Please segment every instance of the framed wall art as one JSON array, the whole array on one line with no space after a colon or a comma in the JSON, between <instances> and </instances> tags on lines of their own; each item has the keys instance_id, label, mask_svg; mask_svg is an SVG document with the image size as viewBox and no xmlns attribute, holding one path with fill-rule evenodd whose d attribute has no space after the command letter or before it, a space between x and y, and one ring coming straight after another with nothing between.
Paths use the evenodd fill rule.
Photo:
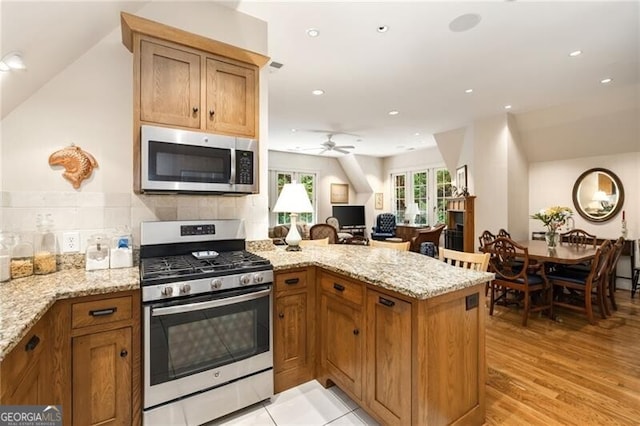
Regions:
<instances>
[{"instance_id":1,"label":"framed wall art","mask_svg":"<svg viewBox=\"0 0 640 426\"><path fill-rule=\"evenodd\" d=\"M468 186L467 181L467 165L463 165L463 166L457 168L456 171L456 186L458 190L459 191L466 190Z\"/></svg>"},{"instance_id":2,"label":"framed wall art","mask_svg":"<svg viewBox=\"0 0 640 426\"><path fill-rule=\"evenodd\" d=\"M330 202L333 204L348 204L349 200L349 184L331 184L330 193Z\"/></svg>"},{"instance_id":3,"label":"framed wall art","mask_svg":"<svg viewBox=\"0 0 640 426\"><path fill-rule=\"evenodd\" d=\"M383 208L383 193L375 193L375 204L374 208L377 210L382 210Z\"/></svg>"}]
</instances>

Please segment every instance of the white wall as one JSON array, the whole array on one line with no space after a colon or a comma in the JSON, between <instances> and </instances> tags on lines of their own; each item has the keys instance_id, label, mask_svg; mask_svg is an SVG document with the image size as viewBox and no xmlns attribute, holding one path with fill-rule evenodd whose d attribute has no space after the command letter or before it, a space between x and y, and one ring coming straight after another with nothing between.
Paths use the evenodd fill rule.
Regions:
<instances>
[{"instance_id":1,"label":"white wall","mask_svg":"<svg viewBox=\"0 0 640 426\"><path fill-rule=\"evenodd\" d=\"M2 228L17 231L34 230L36 213L53 213L57 231L79 229L83 242L90 233L120 225L132 226L137 243L139 222L144 220L196 219L201 218L245 218L248 239L262 239L267 237L268 221L267 210L268 80L266 67L261 72L260 109L261 154L260 159L260 194L246 197L136 195L132 193L132 55L121 43L120 15L113 17L114 30L76 61L72 63L2 120L2 152L0 172L2 179ZM267 26L264 22L210 2L183 3L179 2L153 2L141 9L138 15L195 33L265 54L267 50ZM94 156L100 165L77 191L61 176L62 168L48 166L48 155L72 143L76 144Z\"/></svg>"},{"instance_id":2,"label":"white wall","mask_svg":"<svg viewBox=\"0 0 640 426\"><path fill-rule=\"evenodd\" d=\"M507 155L508 167L507 174L508 190L507 194L508 206L507 218L508 216L507 229L513 238L520 239L528 239L528 228L526 222L522 219L528 215L528 198L529 194L528 189L529 174L527 157L518 131L517 125L511 114L507 114ZM478 230L477 235L482 231Z\"/></svg>"}]
</instances>

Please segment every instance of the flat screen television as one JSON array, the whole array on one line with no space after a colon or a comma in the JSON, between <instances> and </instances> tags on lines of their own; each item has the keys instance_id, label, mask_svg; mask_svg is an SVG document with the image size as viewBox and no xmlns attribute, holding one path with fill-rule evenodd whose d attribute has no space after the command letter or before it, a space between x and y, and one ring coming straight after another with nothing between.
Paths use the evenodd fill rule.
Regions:
<instances>
[{"instance_id":1,"label":"flat screen television","mask_svg":"<svg viewBox=\"0 0 640 426\"><path fill-rule=\"evenodd\" d=\"M332 206L332 215L338 219L341 228L365 227L365 207L362 205L349 205L345 206Z\"/></svg>"}]
</instances>

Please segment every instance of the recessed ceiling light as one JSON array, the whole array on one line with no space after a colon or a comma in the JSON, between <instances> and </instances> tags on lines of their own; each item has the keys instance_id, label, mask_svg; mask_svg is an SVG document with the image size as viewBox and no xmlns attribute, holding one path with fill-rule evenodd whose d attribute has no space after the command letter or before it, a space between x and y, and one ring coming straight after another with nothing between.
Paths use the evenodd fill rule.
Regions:
<instances>
[{"instance_id":1,"label":"recessed ceiling light","mask_svg":"<svg viewBox=\"0 0 640 426\"><path fill-rule=\"evenodd\" d=\"M306 32L309 37L318 37L320 33L320 31L319 30L314 28L309 28L311 29L307 29Z\"/></svg>"},{"instance_id":2,"label":"recessed ceiling light","mask_svg":"<svg viewBox=\"0 0 640 426\"><path fill-rule=\"evenodd\" d=\"M399 111L395 110L391 110L393 111L389 111L388 114L394 116L399 114Z\"/></svg>"},{"instance_id":3,"label":"recessed ceiling light","mask_svg":"<svg viewBox=\"0 0 640 426\"><path fill-rule=\"evenodd\" d=\"M467 89L466 88L465 93L469 94L473 92L473 89Z\"/></svg>"},{"instance_id":4,"label":"recessed ceiling light","mask_svg":"<svg viewBox=\"0 0 640 426\"><path fill-rule=\"evenodd\" d=\"M508 110L512 108L512 105L506 105L505 104L504 109Z\"/></svg>"},{"instance_id":5,"label":"recessed ceiling light","mask_svg":"<svg viewBox=\"0 0 640 426\"><path fill-rule=\"evenodd\" d=\"M607 84L613 81L612 78L606 78L599 81L603 84Z\"/></svg>"},{"instance_id":6,"label":"recessed ceiling light","mask_svg":"<svg viewBox=\"0 0 640 426\"><path fill-rule=\"evenodd\" d=\"M320 89L316 89L312 91L312 94L315 95L320 96L318 95L323 95L324 93L324 91Z\"/></svg>"},{"instance_id":7,"label":"recessed ceiling light","mask_svg":"<svg viewBox=\"0 0 640 426\"><path fill-rule=\"evenodd\" d=\"M377 32L382 33L384 33L388 31L389 29L389 27L385 25L382 25L377 27Z\"/></svg>"},{"instance_id":8,"label":"recessed ceiling light","mask_svg":"<svg viewBox=\"0 0 640 426\"><path fill-rule=\"evenodd\" d=\"M6 72L12 70L22 70L26 68L20 52L10 52L1 59L0 64L0 71Z\"/></svg>"},{"instance_id":9,"label":"recessed ceiling light","mask_svg":"<svg viewBox=\"0 0 640 426\"><path fill-rule=\"evenodd\" d=\"M417 132L413 135L418 136L421 134L418 132Z\"/></svg>"},{"instance_id":10,"label":"recessed ceiling light","mask_svg":"<svg viewBox=\"0 0 640 426\"><path fill-rule=\"evenodd\" d=\"M571 57L575 57L578 56L582 54L582 51L580 50L576 50L569 53L570 58Z\"/></svg>"},{"instance_id":11,"label":"recessed ceiling light","mask_svg":"<svg viewBox=\"0 0 640 426\"><path fill-rule=\"evenodd\" d=\"M451 21L449 25L449 29L453 32L462 32L467 31L473 28L478 25L481 20L481 16L477 14L464 14L457 17Z\"/></svg>"},{"instance_id":12,"label":"recessed ceiling light","mask_svg":"<svg viewBox=\"0 0 640 426\"><path fill-rule=\"evenodd\" d=\"M291 132L297 132L297 129L293 128L292 127Z\"/></svg>"}]
</instances>

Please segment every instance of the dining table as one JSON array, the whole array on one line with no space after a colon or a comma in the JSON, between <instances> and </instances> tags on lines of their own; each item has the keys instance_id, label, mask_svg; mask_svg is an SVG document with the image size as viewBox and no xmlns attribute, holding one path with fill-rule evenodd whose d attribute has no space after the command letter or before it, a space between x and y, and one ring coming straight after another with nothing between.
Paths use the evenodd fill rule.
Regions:
<instances>
[{"instance_id":1,"label":"dining table","mask_svg":"<svg viewBox=\"0 0 640 426\"><path fill-rule=\"evenodd\" d=\"M560 243L554 248L548 248L546 241L536 240L517 241L521 246L527 247L528 251L529 259L534 259L540 262L551 262L559 264L575 264L587 262L594 259L597 249L591 245L579 245L567 243Z\"/></svg>"}]
</instances>

